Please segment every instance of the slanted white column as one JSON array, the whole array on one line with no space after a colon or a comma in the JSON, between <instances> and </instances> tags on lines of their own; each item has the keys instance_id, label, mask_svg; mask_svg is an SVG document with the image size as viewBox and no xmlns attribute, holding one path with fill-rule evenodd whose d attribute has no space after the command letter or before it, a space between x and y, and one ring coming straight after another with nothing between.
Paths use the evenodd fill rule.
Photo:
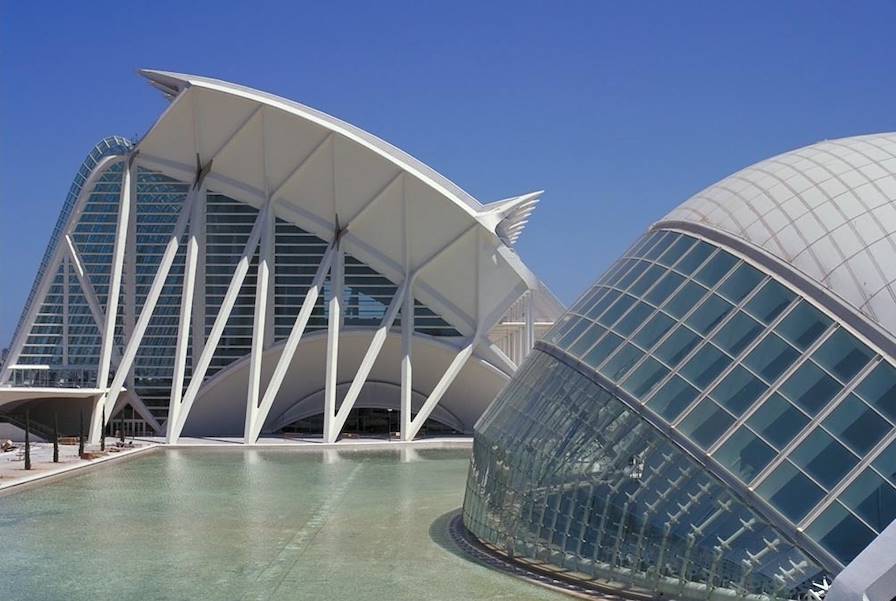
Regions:
<instances>
[{"instance_id":1,"label":"slanted white column","mask_svg":"<svg viewBox=\"0 0 896 601\"><path fill-rule=\"evenodd\" d=\"M105 396L104 403L107 410L106 418L110 418L109 411L115 404L129 370L132 364L146 329L150 321L178 249L180 239L186 229L195 196L195 186L187 195L167 245L135 326L133 334L128 341L116 374ZM91 441L98 440L101 430L99 412L95 412L95 419L91 425Z\"/></svg>"},{"instance_id":2,"label":"slanted white column","mask_svg":"<svg viewBox=\"0 0 896 601\"><path fill-rule=\"evenodd\" d=\"M271 266L273 255L273 211L269 200L261 226L261 239L257 271L252 342L249 363L249 377L246 414L244 429L244 444L254 444L256 439L252 436L253 426L257 418L261 394L261 375L263 354L266 343L269 321L269 285Z\"/></svg>"},{"instance_id":3,"label":"slanted white column","mask_svg":"<svg viewBox=\"0 0 896 601\"><path fill-rule=\"evenodd\" d=\"M194 201L194 208L191 215L191 233L195 238L199 250L197 258L196 270L197 276L194 282L191 313L191 324L192 342L191 363L194 370L202 352L205 341L205 311L206 237L206 210L208 193L206 187L201 187Z\"/></svg>"},{"instance_id":4,"label":"slanted white column","mask_svg":"<svg viewBox=\"0 0 896 601\"><path fill-rule=\"evenodd\" d=\"M124 340L126 341L132 336L136 320L136 271L137 259L136 254L137 226L136 222L138 202L137 189L138 170L135 169L130 182L130 196L132 200L133 208L129 213L125 251L125 266L123 275L124 285L124 300L123 304L124 316L123 324L124 328Z\"/></svg>"},{"instance_id":5,"label":"slanted white column","mask_svg":"<svg viewBox=\"0 0 896 601\"><path fill-rule=\"evenodd\" d=\"M105 323L105 319L95 291L85 270L70 235L65 235L66 250L66 254L79 282L80 288L91 311L92 316L99 332L102 332Z\"/></svg>"},{"instance_id":6,"label":"slanted white column","mask_svg":"<svg viewBox=\"0 0 896 601\"><path fill-rule=\"evenodd\" d=\"M137 154L131 154L125 164L123 172L115 240L113 248L111 271L108 290L104 328L102 333L100 357L98 371L97 387L104 390L107 386L110 370L112 351L115 344L115 330L117 319L123 267L132 199L131 195L132 189L131 183L136 171L136 166L134 160Z\"/></svg>"},{"instance_id":7,"label":"slanted white column","mask_svg":"<svg viewBox=\"0 0 896 601\"><path fill-rule=\"evenodd\" d=\"M169 431L168 438L170 442L176 443L180 436L193 403L196 398L232 310L248 270L251 259L258 245L261 233L261 227L269 207L266 206L260 211L241 255L202 353L192 375L187 389L183 397L177 421L173 425Z\"/></svg>"},{"instance_id":8,"label":"slanted white column","mask_svg":"<svg viewBox=\"0 0 896 601\"><path fill-rule=\"evenodd\" d=\"M384 344L400 308L408 286L409 282L405 281L396 291L371 341L359 367L336 415L331 417L330 426L324 433L325 442L331 443L336 441L350 412L354 405ZM325 414L325 421L331 416Z\"/></svg>"},{"instance_id":9,"label":"slanted white column","mask_svg":"<svg viewBox=\"0 0 896 601\"><path fill-rule=\"evenodd\" d=\"M534 313L534 290L530 290L526 293L525 302L525 343L523 351L520 356L521 360L526 357L530 353L534 346L535 340Z\"/></svg>"},{"instance_id":10,"label":"slanted white column","mask_svg":"<svg viewBox=\"0 0 896 601\"><path fill-rule=\"evenodd\" d=\"M331 244L324 255L312 282L306 294L301 307L271 377L252 425L250 441L256 441L278 392L318 299L325 279L333 262L335 254L335 246Z\"/></svg>"},{"instance_id":11,"label":"slanted white column","mask_svg":"<svg viewBox=\"0 0 896 601\"><path fill-rule=\"evenodd\" d=\"M63 367L67 367L69 362L69 322L70 318L69 313L69 257L65 255L62 262L63 284L63 297L62 308L63 312L62 319L61 345L62 353L62 363Z\"/></svg>"},{"instance_id":12,"label":"slanted white column","mask_svg":"<svg viewBox=\"0 0 896 601\"><path fill-rule=\"evenodd\" d=\"M404 300L401 317L401 383L400 402L401 424L401 440L409 440L413 437L410 434L412 411L413 378L412 371L412 346L414 327L414 303L413 284L409 281Z\"/></svg>"},{"instance_id":13,"label":"slanted white column","mask_svg":"<svg viewBox=\"0 0 896 601\"><path fill-rule=\"evenodd\" d=\"M344 251L339 244L337 233L336 251L330 276L332 293L328 308L328 325L325 381L323 439L329 442L329 434L332 430L336 412L336 403L338 360L338 345L341 325L343 318L344 265Z\"/></svg>"},{"instance_id":14,"label":"slanted white column","mask_svg":"<svg viewBox=\"0 0 896 601\"><path fill-rule=\"evenodd\" d=\"M198 259L200 254L197 229L201 226L201 220L196 215L203 210L203 203L199 202L199 198L205 197L205 188L200 186L191 208L189 237L187 243L178 330L178 335L176 345L174 369L169 404L168 418L166 422L166 440L171 443L171 435L180 413L191 327L191 320ZM194 353L196 347L194 329Z\"/></svg>"}]
</instances>

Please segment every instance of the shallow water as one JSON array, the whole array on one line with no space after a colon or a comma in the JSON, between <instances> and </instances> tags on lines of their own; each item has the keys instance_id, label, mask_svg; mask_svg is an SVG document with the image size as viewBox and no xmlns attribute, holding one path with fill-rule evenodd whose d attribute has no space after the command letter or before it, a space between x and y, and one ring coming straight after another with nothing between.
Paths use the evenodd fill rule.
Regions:
<instances>
[{"instance_id":1,"label":"shallow water","mask_svg":"<svg viewBox=\"0 0 896 601\"><path fill-rule=\"evenodd\" d=\"M0 596L4 599L90 601L113 599L285 600L289 599L418 600L569 599L561 595L469 562L452 546L447 533L448 517L462 505L469 450L353 451L239 450L163 450L0 498Z\"/></svg>"}]
</instances>

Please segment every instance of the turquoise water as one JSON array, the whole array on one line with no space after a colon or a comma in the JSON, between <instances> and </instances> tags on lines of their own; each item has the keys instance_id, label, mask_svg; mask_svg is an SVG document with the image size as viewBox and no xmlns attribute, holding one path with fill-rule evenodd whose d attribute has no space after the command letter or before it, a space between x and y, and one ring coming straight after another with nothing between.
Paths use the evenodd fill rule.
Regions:
<instances>
[{"instance_id":1,"label":"turquoise water","mask_svg":"<svg viewBox=\"0 0 896 601\"><path fill-rule=\"evenodd\" d=\"M221 450L162 450L0 498L0 596L4 599L90 601L110 599L201 600L284 600L291 599L420 600L565 599L569 598L467 561L451 544L447 532L447 519L462 505L469 450L363 451Z\"/></svg>"}]
</instances>

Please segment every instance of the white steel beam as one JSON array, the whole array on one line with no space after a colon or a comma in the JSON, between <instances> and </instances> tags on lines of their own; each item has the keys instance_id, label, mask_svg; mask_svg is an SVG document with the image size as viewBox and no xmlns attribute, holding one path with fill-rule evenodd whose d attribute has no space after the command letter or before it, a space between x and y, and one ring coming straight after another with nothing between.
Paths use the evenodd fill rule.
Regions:
<instances>
[{"instance_id":1,"label":"white steel beam","mask_svg":"<svg viewBox=\"0 0 896 601\"><path fill-rule=\"evenodd\" d=\"M65 240L65 251L71 265L77 277L83 294L90 310L99 332L102 332L105 320L104 315L99 303L98 298L73 242L70 235L66 234L64 238Z\"/></svg>"},{"instance_id":2,"label":"white steel beam","mask_svg":"<svg viewBox=\"0 0 896 601\"><path fill-rule=\"evenodd\" d=\"M113 407L121 390L128 372L133 362L145 331L153 314L160 295L176 255L180 239L186 228L196 194L195 184L186 198L166 247L135 326L133 335L128 341L119 367L106 395L104 401L106 409ZM99 423L99 417L94 415L95 420L91 426L91 441L97 441L103 425ZM111 417L107 411L107 419Z\"/></svg>"},{"instance_id":3,"label":"white steel beam","mask_svg":"<svg viewBox=\"0 0 896 601\"><path fill-rule=\"evenodd\" d=\"M107 295L105 322L101 337L101 346L97 382L97 388L103 389L107 387L111 363L112 349L115 345L115 330L117 321L122 275L132 201L132 181L136 172L136 153L132 153L125 164L123 171L115 239L113 249L110 278Z\"/></svg>"},{"instance_id":4,"label":"white steel beam","mask_svg":"<svg viewBox=\"0 0 896 601\"><path fill-rule=\"evenodd\" d=\"M258 245L261 233L261 226L270 207L264 207L258 214L223 300L210 333L182 400L177 419L168 432L169 442L176 443L180 436L191 408L196 398L232 310L240 291L243 282L248 271L251 259Z\"/></svg>"},{"instance_id":5,"label":"white steel beam","mask_svg":"<svg viewBox=\"0 0 896 601\"><path fill-rule=\"evenodd\" d=\"M266 389L253 423L250 439L252 442L256 441L283 381L320 294L321 288L333 262L335 254L335 246L331 243L323 257L312 282L306 294L293 326L285 343L277 364Z\"/></svg>"},{"instance_id":6,"label":"white steel beam","mask_svg":"<svg viewBox=\"0 0 896 601\"><path fill-rule=\"evenodd\" d=\"M63 367L67 367L69 362L69 323L70 319L69 310L69 276L70 272L69 263L69 257L64 254L62 263L63 283L63 307L61 340L62 358L62 363Z\"/></svg>"},{"instance_id":7,"label":"white steel beam","mask_svg":"<svg viewBox=\"0 0 896 601\"><path fill-rule=\"evenodd\" d=\"M534 290L528 290L524 299L525 309L525 346L523 351L520 355L520 363L531 351L534 347L535 339L534 314Z\"/></svg>"},{"instance_id":8,"label":"white steel beam","mask_svg":"<svg viewBox=\"0 0 896 601\"><path fill-rule=\"evenodd\" d=\"M332 416L325 415L325 421L329 421L329 427L324 433L324 441L330 443L335 442L341 432L347 418L357 399L384 344L404 299L409 282L405 281L396 291L372 339L349 388L336 414Z\"/></svg>"},{"instance_id":9,"label":"white steel beam","mask_svg":"<svg viewBox=\"0 0 896 601\"><path fill-rule=\"evenodd\" d=\"M194 370L202 352L205 341L205 312L206 236L206 221L207 191L206 187L202 186L196 196L190 220L191 235L195 235L198 252L196 263L196 276L193 283L193 289L190 327L192 335L191 348L191 363Z\"/></svg>"},{"instance_id":10,"label":"white steel beam","mask_svg":"<svg viewBox=\"0 0 896 601\"><path fill-rule=\"evenodd\" d=\"M201 226L201 219L196 215L204 209L203 204L197 197L191 206L190 229L186 252L178 331L175 353L175 360L169 404L168 417L166 423L166 437L169 443L173 427L179 417L186 367L186 362L189 345L192 311L198 259L200 252L197 229ZM199 198L203 197L205 193L204 187L200 186L196 193ZM193 328L193 347L196 354L196 332Z\"/></svg>"},{"instance_id":11,"label":"white steel beam","mask_svg":"<svg viewBox=\"0 0 896 601\"><path fill-rule=\"evenodd\" d=\"M414 329L414 298L412 286L410 281L405 295L401 318L401 380L400 403L401 426L400 431L402 440L411 440L410 434L412 411L413 384L412 353L412 344Z\"/></svg>"},{"instance_id":12,"label":"white steel beam","mask_svg":"<svg viewBox=\"0 0 896 601\"><path fill-rule=\"evenodd\" d=\"M262 217L259 258L257 269L254 315L249 366L249 377L246 414L244 429L244 444L254 444L255 440L252 435L253 427L256 421L261 395L261 375L263 354L266 343L269 320L268 309L271 263L273 256L273 234L272 208L269 202Z\"/></svg>"},{"instance_id":13,"label":"white steel beam","mask_svg":"<svg viewBox=\"0 0 896 601\"><path fill-rule=\"evenodd\" d=\"M337 233L336 242L336 251L330 276L332 293L329 304L325 380L323 438L328 441L328 433L332 431L336 410L337 377L338 367L338 346L343 308L344 270L344 250L340 247Z\"/></svg>"}]
</instances>

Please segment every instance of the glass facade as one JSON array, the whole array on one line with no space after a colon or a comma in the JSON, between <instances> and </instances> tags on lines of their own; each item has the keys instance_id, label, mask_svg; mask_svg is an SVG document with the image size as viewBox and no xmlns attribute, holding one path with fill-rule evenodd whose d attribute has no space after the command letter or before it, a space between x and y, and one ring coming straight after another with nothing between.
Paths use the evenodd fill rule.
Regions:
<instances>
[{"instance_id":1,"label":"glass facade","mask_svg":"<svg viewBox=\"0 0 896 601\"><path fill-rule=\"evenodd\" d=\"M846 329L771 276L713 244L679 232L659 229L638 240L551 330L532 359L479 422L465 510L468 526L476 535L511 552L608 578L628 574L633 585L668 587L670 578L687 591L689 584L784 598L798 594L805 580L824 570L837 571L893 519L890 501L896 494L896 368ZM736 528L738 523L756 523L749 533L708 534L715 528ZM619 442L607 437L624 416ZM695 502L703 489L714 491L703 505ZM756 553L764 558L760 565L744 568ZM637 479L624 474L634 469L641 474ZM715 514L710 528L702 522Z\"/></svg>"}]
</instances>

